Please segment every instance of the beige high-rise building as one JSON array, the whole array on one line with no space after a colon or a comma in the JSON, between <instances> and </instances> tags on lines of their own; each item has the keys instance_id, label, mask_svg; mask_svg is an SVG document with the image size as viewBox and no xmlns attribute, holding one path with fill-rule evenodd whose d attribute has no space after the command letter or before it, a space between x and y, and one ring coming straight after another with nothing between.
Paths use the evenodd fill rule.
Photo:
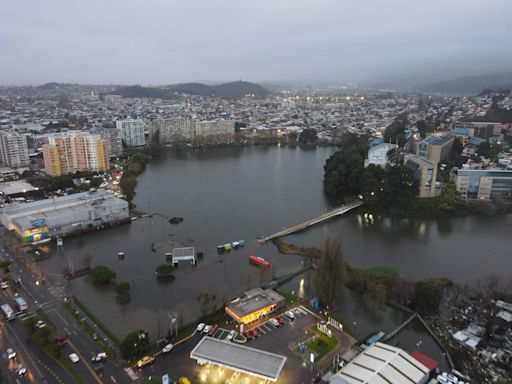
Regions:
<instances>
[{"instance_id":1,"label":"beige high-rise building","mask_svg":"<svg viewBox=\"0 0 512 384\"><path fill-rule=\"evenodd\" d=\"M49 143L43 146L43 155L46 173L51 176L58 176L64 174L73 173L77 171L107 171L110 167L108 151L108 144L106 140L101 139L100 135L96 135L78 132L70 132L56 136L49 137Z\"/></svg>"}]
</instances>

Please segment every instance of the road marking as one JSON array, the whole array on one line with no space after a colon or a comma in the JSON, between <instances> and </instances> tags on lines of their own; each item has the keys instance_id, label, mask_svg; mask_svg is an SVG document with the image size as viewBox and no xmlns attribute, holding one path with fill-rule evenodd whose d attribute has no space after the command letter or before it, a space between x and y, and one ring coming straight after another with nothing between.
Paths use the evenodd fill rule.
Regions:
<instances>
[{"instance_id":1,"label":"road marking","mask_svg":"<svg viewBox=\"0 0 512 384\"><path fill-rule=\"evenodd\" d=\"M98 384L103 384L102 380L100 379L92 367L88 364L87 360L83 358L83 357L73 343L68 339L67 343L75 353L79 356L82 361L84 366L89 370L91 374Z\"/></svg>"},{"instance_id":2,"label":"road marking","mask_svg":"<svg viewBox=\"0 0 512 384\"><path fill-rule=\"evenodd\" d=\"M68 322L63 318L61 314L57 311L56 314L64 323L65 324L69 327L70 326Z\"/></svg>"},{"instance_id":3,"label":"road marking","mask_svg":"<svg viewBox=\"0 0 512 384\"><path fill-rule=\"evenodd\" d=\"M308 309L302 306L301 305L301 309L305 310L305 311L319 319L323 319L321 317Z\"/></svg>"},{"instance_id":4,"label":"road marking","mask_svg":"<svg viewBox=\"0 0 512 384\"><path fill-rule=\"evenodd\" d=\"M134 381L138 380L138 376L133 369L134 368L128 367L126 368L124 368L124 370L132 381Z\"/></svg>"},{"instance_id":5,"label":"road marking","mask_svg":"<svg viewBox=\"0 0 512 384\"><path fill-rule=\"evenodd\" d=\"M265 332L261 326L257 328L259 329L258 330L264 334L268 333L266 332Z\"/></svg>"}]
</instances>

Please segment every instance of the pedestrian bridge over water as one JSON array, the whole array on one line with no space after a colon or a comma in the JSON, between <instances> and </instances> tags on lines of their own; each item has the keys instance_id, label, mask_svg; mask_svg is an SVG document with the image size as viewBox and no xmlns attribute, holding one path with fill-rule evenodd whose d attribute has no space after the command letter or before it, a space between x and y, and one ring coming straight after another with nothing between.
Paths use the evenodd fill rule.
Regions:
<instances>
[{"instance_id":1,"label":"pedestrian bridge over water","mask_svg":"<svg viewBox=\"0 0 512 384\"><path fill-rule=\"evenodd\" d=\"M305 221L302 223L286 228L281 231L275 233L261 238L256 241L263 243L272 239L281 237L303 230L316 224L327 220L333 217L342 215L364 204L365 203L359 200L352 203L338 207L322 214L312 219Z\"/></svg>"}]
</instances>

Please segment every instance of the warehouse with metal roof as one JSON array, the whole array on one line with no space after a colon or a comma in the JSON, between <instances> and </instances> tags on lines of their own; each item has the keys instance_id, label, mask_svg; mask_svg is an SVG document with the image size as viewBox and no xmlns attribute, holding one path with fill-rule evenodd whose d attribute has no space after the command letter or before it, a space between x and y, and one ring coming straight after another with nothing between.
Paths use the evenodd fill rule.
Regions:
<instances>
[{"instance_id":1,"label":"warehouse with metal roof","mask_svg":"<svg viewBox=\"0 0 512 384\"><path fill-rule=\"evenodd\" d=\"M366 349L357 356L330 379L330 384L421 384L426 383L429 379L429 369L400 348L377 342L377 343Z\"/></svg>"},{"instance_id":2,"label":"warehouse with metal roof","mask_svg":"<svg viewBox=\"0 0 512 384\"><path fill-rule=\"evenodd\" d=\"M101 228L106 225L129 219L128 202L117 197L105 190L99 190L27 203L19 204L11 204L0 210L0 221L7 228L14 231L24 242L35 242L47 240L51 237L64 236L76 232Z\"/></svg>"},{"instance_id":3,"label":"warehouse with metal roof","mask_svg":"<svg viewBox=\"0 0 512 384\"><path fill-rule=\"evenodd\" d=\"M191 352L189 356L200 364L204 364L208 363L239 372L244 373L264 379L276 382L280 375L286 361L286 357L269 352L248 347L227 341L205 336L194 348Z\"/></svg>"}]
</instances>

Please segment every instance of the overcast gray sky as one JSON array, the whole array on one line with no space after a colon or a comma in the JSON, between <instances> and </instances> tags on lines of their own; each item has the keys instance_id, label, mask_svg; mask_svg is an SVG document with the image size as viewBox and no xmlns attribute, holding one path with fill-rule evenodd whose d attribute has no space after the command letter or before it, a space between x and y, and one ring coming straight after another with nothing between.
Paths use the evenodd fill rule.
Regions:
<instances>
[{"instance_id":1,"label":"overcast gray sky","mask_svg":"<svg viewBox=\"0 0 512 384\"><path fill-rule=\"evenodd\" d=\"M38 84L51 81L84 83L163 84L199 80L281 81L307 79L318 80L358 80L388 73L452 70L512 70L512 0L252 0L31 0L2 1L0 31L0 84Z\"/></svg>"}]
</instances>

